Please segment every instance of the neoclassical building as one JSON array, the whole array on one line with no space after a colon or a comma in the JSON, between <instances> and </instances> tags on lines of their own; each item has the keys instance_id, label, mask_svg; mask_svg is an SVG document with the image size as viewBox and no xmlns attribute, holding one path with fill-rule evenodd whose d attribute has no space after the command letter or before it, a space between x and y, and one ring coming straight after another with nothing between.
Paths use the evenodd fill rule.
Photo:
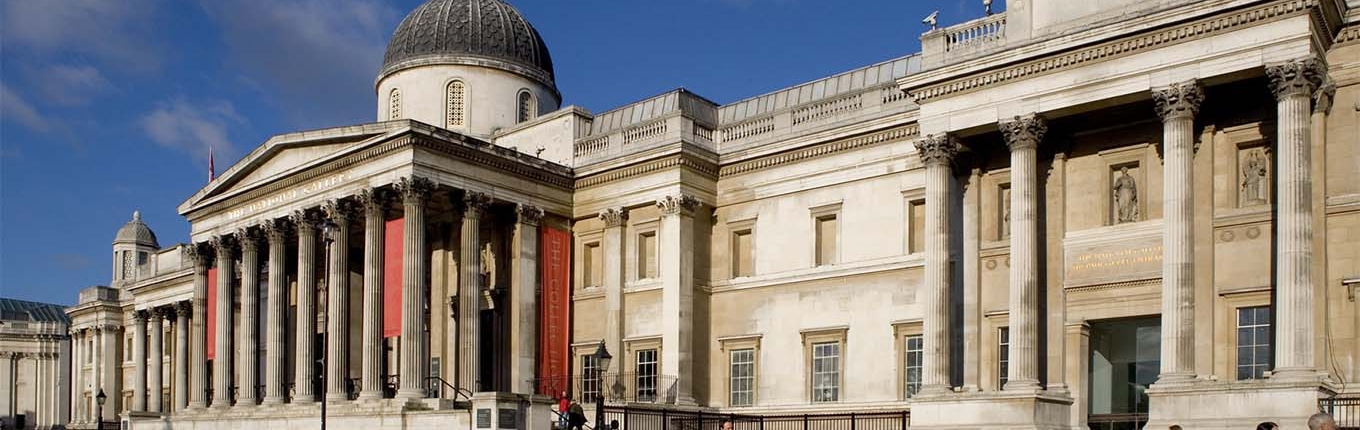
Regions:
<instances>
[{"instance_id":1,"label":"neoclassical building","mask_svg":"<svg viewBox=\"0 0 1360 430\"><path fill-rule=\"evenodd\" d=\"M59 428L69 422L69 373L70 363L68 331L69 319L60 305L0 298L0 359L3 369L0 373L0 428L35 428L42 429Z\"/></svg>"},{"instance_id":2,"label":"neoclassical building","mask_svg":"<svg viewBox=\"0 0 1360 430\"><path fill-rule=\"evenodd\" d=\"M430 0L411 12L395 30L374 84L378 122L276 135L178 206L192 227L189 243L163 248L137 215L115 235L112 284L85 290L71 309L71 428L90 428L100 411L94 396L108 394L101 414L139 429L317 428L322 417L338 428L545 428L551 396L753 417L793 413L901 411L913 428L1126 429L1302 428L1305 419L1337 397L1360 394L1360 318L1355 301L1360 269L1360 2L1336 0L1007 0L1005 11L923 33L922 51L722 106L682 88L597 114L561 102L547 45L522 15L501 0ZM603 345L615 358L603 368L593 354Z\"/></svg>"}]
</instances>

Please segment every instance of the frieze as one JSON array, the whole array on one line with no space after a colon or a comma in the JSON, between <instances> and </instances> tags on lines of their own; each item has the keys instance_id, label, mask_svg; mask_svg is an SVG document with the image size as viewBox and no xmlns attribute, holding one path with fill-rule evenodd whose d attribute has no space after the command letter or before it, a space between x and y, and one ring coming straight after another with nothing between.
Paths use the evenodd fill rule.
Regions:
<instances>
[{"instance_id":1,"label":"frieze","mask_svg":"<svg viewBox=\"0 0 1360 430\"><path fill-rule=\"evenodd\" d=\"M349 172L334 174L312 181L300 186L282 191L261 199L227 210L226 217L230 220L234 220L293 202L301 198L335 188L352 178Z\"/></svg>"}]
</instances>

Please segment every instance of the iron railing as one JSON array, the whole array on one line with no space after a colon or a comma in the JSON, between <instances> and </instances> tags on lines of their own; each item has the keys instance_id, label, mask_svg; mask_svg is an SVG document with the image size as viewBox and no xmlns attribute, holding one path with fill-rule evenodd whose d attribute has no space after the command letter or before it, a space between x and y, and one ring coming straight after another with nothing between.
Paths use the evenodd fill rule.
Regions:
<instances>
[{"instance_id":1,"label":"iron railing","mask_svg":"<svg viewBox=\"0 0 1360 430\"><path fill-rule=\"evenodd\" d=\"M452 399L457 400L471 401L472 391L458 387L450 383L438 376L427 376L425 382L426 398L446 398L450 391L453 393Z\"/></svg>"},{"instance_id":2,"label":"iron railing","mask_svg":"<svg viewBox=\"0 0 1360 430\"><path fill-rule=\"evenodd\" d=\"M1319 410L1331 415L1335 421L1338 429L1360 429L1360 395L1340 395L1332 397L1319 399Z\"/></svg>"},{"instance_id":3,"label":"iron railing","mask_svg":"<svg viewBox=\"0 0 1360 430\"><path fill-rule=\"evenodd\" d=\"M598 396L603 396L606 402L617 403L636 403L675 404L678 379L676 376L630 373L602 374L599 378L577 376L566 378L537 379L532 382L541 391L557 395L563 392L569 392L571 398L583 403L594 403Z\"/></svg>"},{"instance_id":4,"label":"iron railing","mask_svg":"<svg viewBox=\"0 0 1360 430\"><path fill-rule=\"evenodd\" d=\"M732 421L734 430L907 430L910 424L910 414L907 410L816 414L760 415L706 413L701 411L684 411L630 407L605 406L605 428L611 427L614 421L618 421L618 430L720 430L723 421Z\"/></svg>"},{"instance_id":5,"label":"iron railing","mask_svg":"<svg viewBox=\"0 0 1360 430\"><path fill-rule=\"evenodd\" d=\"M1123 413L1121 414L1092 414L1088 416L1088 428L1092 430L1137 430L1142 428L1148 421L1148 413Z\"/></svg>"}]
</instances>

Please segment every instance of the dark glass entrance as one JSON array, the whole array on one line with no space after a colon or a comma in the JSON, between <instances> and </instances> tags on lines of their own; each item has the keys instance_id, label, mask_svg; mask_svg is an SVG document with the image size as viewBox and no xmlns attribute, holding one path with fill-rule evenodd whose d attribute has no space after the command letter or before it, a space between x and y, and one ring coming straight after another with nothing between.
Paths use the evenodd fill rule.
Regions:
<instances>
[{"instance_id":1,"label":"dark glass entrance","mask_svg":"<svg viewBox=\"0 0 1360 430\"><path fill-rule=\"evenodd\" d=\"M1160 317L1149 317L1091 322L1090 342L1090 365L1088 377L1089 407L1089 428L1097 430L1136 430L1146 423L1148 408L1146 390L1158 377L1160 362Z\"/></svg>"}]
</instances>

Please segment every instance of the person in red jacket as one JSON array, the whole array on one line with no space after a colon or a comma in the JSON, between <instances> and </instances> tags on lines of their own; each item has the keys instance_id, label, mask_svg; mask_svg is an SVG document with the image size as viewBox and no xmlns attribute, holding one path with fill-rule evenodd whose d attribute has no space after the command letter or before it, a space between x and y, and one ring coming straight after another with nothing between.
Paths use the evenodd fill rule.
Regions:
<instances>
[{"instance_id":1,"label":"person in red jacket","mask_svg":"<svg viewBox=\"0 0 1360 430\"><path fill-rule=\"evenodd\" d=\"M558 401L558 413L559 417L558 422L558 428L562 429L566 429L568 425L568 411L571 404L571 398L567 392L563 392Z\"/></svg>"}]
</instances>

